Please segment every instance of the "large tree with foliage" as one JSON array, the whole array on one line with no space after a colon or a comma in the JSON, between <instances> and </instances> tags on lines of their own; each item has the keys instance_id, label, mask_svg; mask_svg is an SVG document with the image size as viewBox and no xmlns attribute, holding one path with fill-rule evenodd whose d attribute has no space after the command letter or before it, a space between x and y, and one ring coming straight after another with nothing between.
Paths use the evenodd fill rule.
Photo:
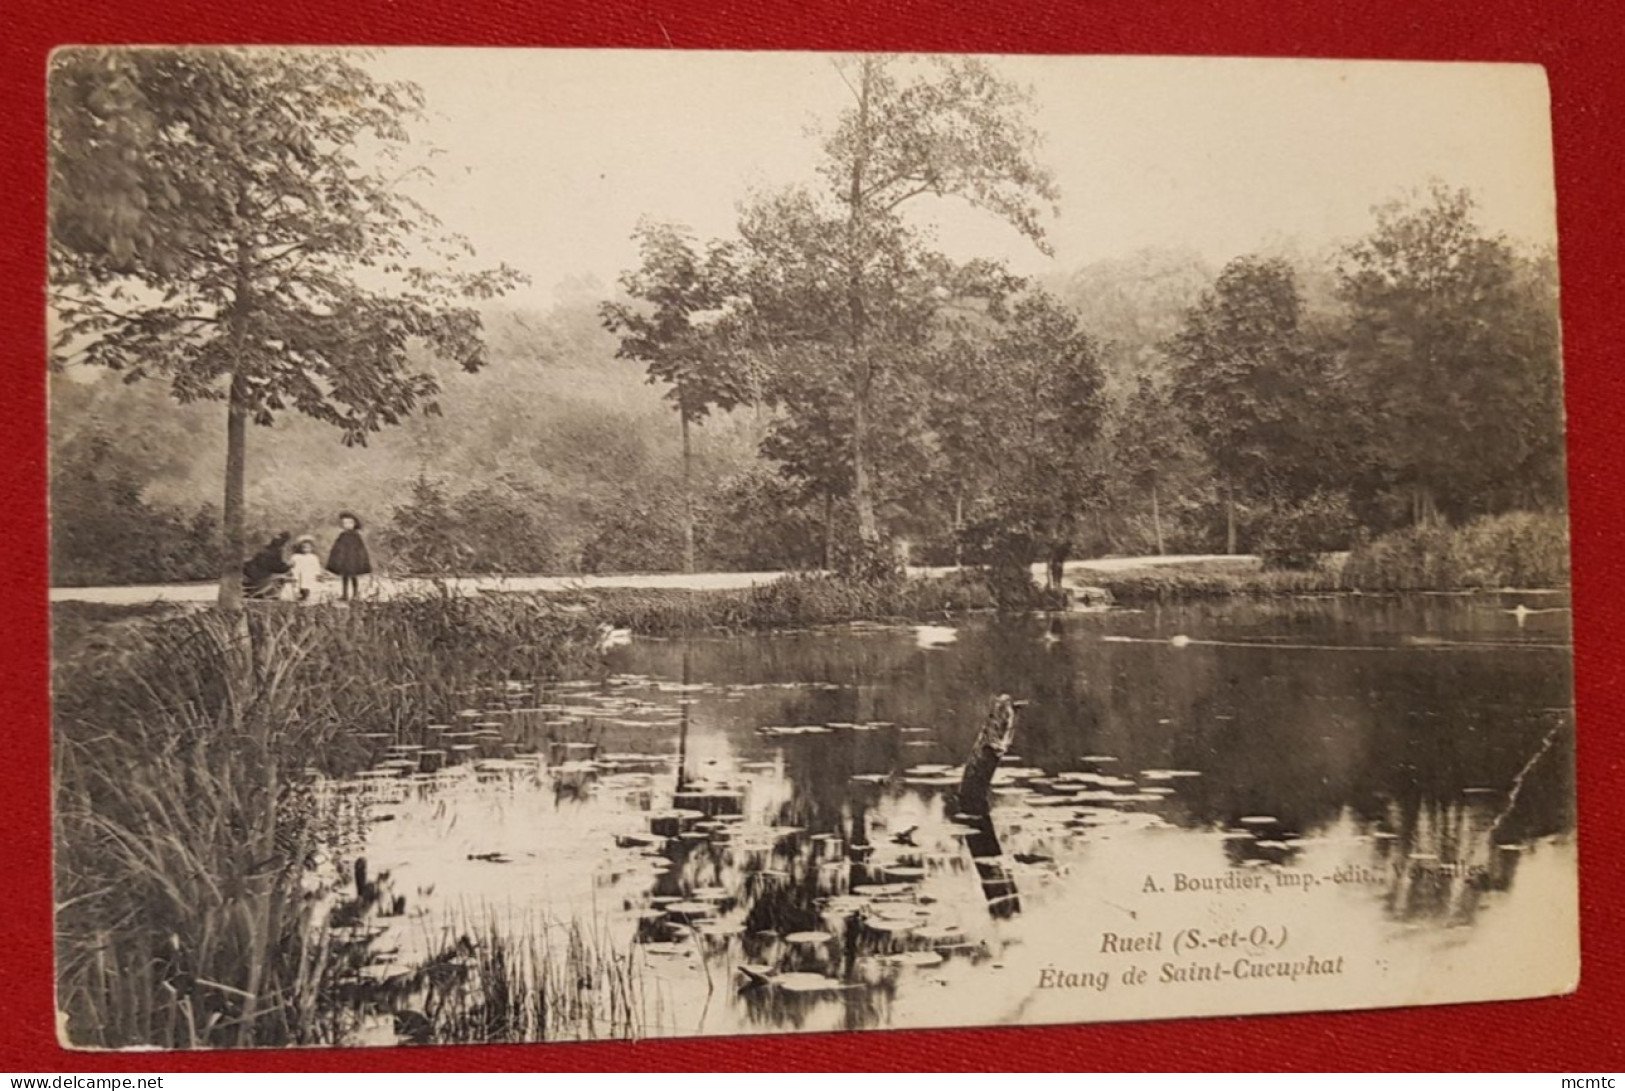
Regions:
<instances>
[{"instance_id":1,"label":"large tree with foliage","mask_svg":"<svg viewBox=\"0 0 1625 1091\"><path fill-rule=\"evenodd\" d=\"M1407 493L1412 519L1425 523L1440 514L1461 518L1505 507L1531 507L1562 501L1563 481L1558 313L1553 264L1521 258L1503 237L1488 235L1476 224L1473 195L1435 182L1426 192L1378 207L1373 233L1346 249L1341 270L1343 298L1350 307L1348 361L1367 402L1373 423L1371 456L1391 486Z\"/></svg>"},{"instance_id":2,"label":"large tree with foliage","mask_svg":"<svg viewBox=\"0 0 1625 1091\"><path fill-rule=\"evenodd\" d=\"M1293 271L1283 260L1243 257L1228 263L1213 286L1187 313L1182 329L1164 345L1174 362L1174 396L1187 425L1214 468L1226 493L1227 550L1237 550L1235 504L1238 498L1273 504L1294 502L1310 494L1330 476L1342 473L1338 426L1342 410L1332 354L1307 330Z\"/></svg>"},{"instance_id":3,"label":"large tree with foliage","mask_svg":"<svg viewBox=\"0 0 1625 1091\"><path fill-rule=\"evenodd\" d=\"M691 426L702 421L713 408L728 411L748 400L752 392L749 372L722 340L709 334L729 296L733 279L726 248L714 244L703 255L689 234L676 225L644 221L633 234L641 253L641 265L621 275L620 286L626 298L605 302L600 311L605 328L619 336L618 357L643 362L649 382L667 384L667 398L676 409L681 425L683 468L683 572L695 571Z\"/></svg>"},{"instance_id":4,"label":"large tree with foliage","mask_svg":"<svg viewBox=\"0 0 1625 1091\"><path fill-rule=\"evenodd\" d=\"M973 57L911 61L872 54L836 64L853 100L823 141L822 191L800 190L767 198L748 210L740 229L758 260L747 290L757 309L754 331L766 343L795 349L798 362L814 361L835 375L846 394L852 505L861 542L878 541L871 438L875 425L875 396L887 369L908 368L922 349L921 330L939 307L957 298L950 268L905 217L923 198L958 198L1005 221L1042 248L1045 244L1040 213L1057 198L1052 178L1034 159L1037 137L1027 117L1030 105L1027 92L998 77L990 63Z\"/></svg>"},{"instance_id":5,"label":"large tree with foliage","mask_svg":"<svg viewBox=\"0 0 1625 1091\"><path fill-rule=\"evenodd\" d=\"M1107 471L1102 444L1104 370L1098 344L1080 329L1072 313L1047 294L1033 293L1018 297L990 328L967 331L945 352L941 380L933 385L932 429L951 469L952 487L972 494L965 523L978 551L997 568L1007 569L1014 585L1026 587L1028 566L1040 555L1050 562L1052 584L1058 582L1081 517L1103 500Z\"/></svg>"},{"instance_id":6,"label":"large tree with foliage","mask_svg":"<svg viewBox=\"0 0 1625 1091\"><path fill-rule=\"evenodd\" d=\"M517 278L511 270L452 272L470 251L460 240L436 237L437 221L403 186L420 169L404 162L409 126L423 105L416 86L376 80L355 54L328 49L85 49L59 52L50 69L50 280L59 329L53 358L116 369L131 382L150 377L167 383L176 400L224 402L227 428L221 600L236 603L244 548L244 487L247 423L269 424L289 409L331 424L350 445L420 409L434 411L437 380L412 365L408 349L418 343L472 371L486 362L479 315L470 302L504 292Z\"/></svg>"}]
</instances>

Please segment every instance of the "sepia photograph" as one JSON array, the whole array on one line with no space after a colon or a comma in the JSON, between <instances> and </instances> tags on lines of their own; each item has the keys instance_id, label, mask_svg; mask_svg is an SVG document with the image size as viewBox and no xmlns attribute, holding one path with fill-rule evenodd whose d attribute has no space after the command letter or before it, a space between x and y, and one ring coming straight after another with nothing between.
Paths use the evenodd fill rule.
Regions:
<instances>
[{"instance_id":1,"label":"sepia photograph","mask_svg":"<svg viewBox=\"0 0 1625 1091\"><path fill-rule=\"evenodd\" d=\"M76 47L48 63L48 370L55 1020L60 1044L78 1050L447 1045L1101 1022L1510 1000L1571 993L1580 977L1568 513L1550 94L1539 65L1221 58L434 48Z\"/></svg>"}]
</instances>

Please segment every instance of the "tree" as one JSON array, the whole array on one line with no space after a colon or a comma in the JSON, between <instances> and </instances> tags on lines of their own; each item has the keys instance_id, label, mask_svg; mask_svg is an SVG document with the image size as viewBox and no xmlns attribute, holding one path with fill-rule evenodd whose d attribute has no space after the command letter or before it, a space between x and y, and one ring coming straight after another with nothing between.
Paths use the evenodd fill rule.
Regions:
<instances>
[{"instance_id":1,"label":"tree","mask_svg":"<svg viewBox=\"0 0 1625 1091\"><path fill-rule=\"evenodd\" d=\"M1442 514L1460 517L1562 497L1561 386L1555 276L1538 261L1521 260L1503 237L1485 235L1475 222L1472 194L1434 182L1426 193L1377 207L1375 231L1346 250L1341 270L1342 294L1350 309L1348 359L1375 421L1372 456L1392 483L1409 493L1412 520L1423 524Z\"/></svg>"},{"instance_id":2,"label":"tree","mask_svg":"<svg viewBox=\"0 0 1625 1091\"><path fill-rule=\"evenodd\" d=\"M470 302L502 293L520 278L510 269L447 272L471 252L465 242L435 236L436 220L399 185L418 170L400 166L408 128L423 104L413 84L378 82L351 53L330 50L86 49L59 52L50 71L51 289L60 327L53 358L121 370L128 382L150 377L166 381L176 401L223 401L228 411L220 602L236 605L244 547L246 424L270 425L288 409L332 424L348 446L420 409L434 413L438 382L410 362L407 349L417 343L473 372L486 362L479 315Z\"/></svg>"},{"instance_id":3,"label":"tree","mask_svg":"<svg viewBox=\"0 0 1625 1091\"><path fill-rule=\"evenodd\" d=\"M1058 196L1051 177L1032 157L1038 140L1027 119L1028 93L998 78L988 62L973 58L931 59L929 74L906 79L904 60L873 55L837 64L854 100L824 141L823 195L800 189L762 201L747 211L740 228L758 263L747 294L757 307L755 331L762 341L797 350L799 362L813 362L838 377L848 396L851 490L859 540L873 547L879 538L873 478L874 399L881 373L918 361L921 328L956 292L940 278L950 264L931 251L903 215L920 197L956 197L1003 220L1042 248L1046 245L1039 210Z\"/></svg>"},{"instance_id":4,"label":"tree","mask_svg":"<svg viewBox=\"0 0 1625 1091\"><path fill-rule=\"evenodd\" d=\"M714 244L703 257L686 231L674 225L643 221L634 233L641 252L641 266L620 276L620 286L630 301L609 301L600 306L603 325L621 338L616 357L644 362L649 383L668 383L667 399L676 407L681 425L683 461L683 572L695 572L691 425L703 420L713 408L728 412L751 397L748 377L734 356L705 332L729 296L730 275L726 250Z\"/></svg>"},{"instance_id":5,"label":"tree","mask_svg":"<svg viewBox=\"0 0 1625 1091\"><path fill-rule=\"evenodd\" d=\"M394 508L387 536L393 559L402 570L417 574L526 574L553 571L557 568L556 544L546 522L550 499L521 481L501 473L456 496L449 495L444 484L420 475L407 502Z\"/></svg>"},{"instance_id":6,"label":"tree","mask_svg":"<svg viewBox=\"0 0 1625 1091\"><path fill-rule=\"evenodd\" d=\"M1104 417L1104 371L1098 345L1079 328L1073 314L1045 293L1020 296L989 336L961 338L955 348L952 379L935 384L934 431L962 485L979 488L971 530L979 550L1013 589L1030 587L1028 568L1038 554L1050 563L1050 587L1057 588L1081 515L1104 498L1105 466L1101 428Z\"/></svg>"},{"instance_id":7,"label":"tree","mask_svg":"<svg viewBox=\"0 0 1625 1091\"><path fill-rule=\"evenodd\" d=\"M1149 499L1155 554L1164 555L1165 545L1161 489L1169 475L1191 459L1190 436L1176 409L1170 384L1141 374L1117 416L1111 439L1111 450L1116 472L1132 489L1144 491Z\"/></svg>"},{"instance_id":8,"label":"tree","mask_svg":"<svg viewBox=\"0 0 1625 1091\"><path fill-rule=\"evenodd\" d=\"M1233 554L1237 547L1235 503L1238 496L1271 504L1303 498L1341 469L1335 424L1343 414L1331 355L1315 342L1302 325L1301 304L1292 270L1283 260L1243 257L1228 263L1213 286L1187 313L1183 327L1165 346L1175 363L1174 395L1185 422L1213 465L1226 492L1226 549Z\"/></svg>"}]
</instances>

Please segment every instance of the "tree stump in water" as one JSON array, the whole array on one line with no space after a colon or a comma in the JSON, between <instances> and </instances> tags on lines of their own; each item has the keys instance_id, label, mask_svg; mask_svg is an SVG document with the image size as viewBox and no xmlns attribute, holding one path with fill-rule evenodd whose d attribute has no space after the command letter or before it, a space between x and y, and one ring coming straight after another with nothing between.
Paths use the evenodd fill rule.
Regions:
<instances>
[{"instance_id":1,"label":"tree stump in water","mask_svg":"<svg viewBox=\"0 0 1625 1091\"><path fill-rule=\"evenodd\" d=\"M989 793L992 776L1012 744L1018 709L1026 702L1016 702L1007 694L1000 694L992 699L985 719L965 763L957 796L957 808L962 813L979 816L988 816L990 809Z\"/></svg>"},{"instance_id":2,"label":"tree stump in water","mask_svg":"<svg viewBox=\"0 0 1625 1091\"><path fill-rule=\"evenodd\" d=\"M990 813L990 787L992 777L1013 741L1017 711L1025 702L1014 701L1007 693L992 699L985 719L966 761L955 803L960 815L971 818L972 831L966 839L966 846L973 860L992 917L1009 918L1020 912L1020 899L1014 880L1008 871Z\"/></svg>"}]
</instances>

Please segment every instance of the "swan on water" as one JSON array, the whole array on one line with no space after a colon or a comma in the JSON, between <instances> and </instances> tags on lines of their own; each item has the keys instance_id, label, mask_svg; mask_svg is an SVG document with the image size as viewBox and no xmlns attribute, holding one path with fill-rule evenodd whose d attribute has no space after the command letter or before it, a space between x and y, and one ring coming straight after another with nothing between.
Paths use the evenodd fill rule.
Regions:
<instances>
[{"instance_id":1,"label":"swan on water","mask_svg":"<svg viewBox=\"0 0 1625 1091\"><path fill-rule=\"evenodd\" d=\"M956 642L958 637L957 629L947 626L925 625L914 626L914 630L917 646L924 648L940 647Z\"/></svg>"}]
</instances>

